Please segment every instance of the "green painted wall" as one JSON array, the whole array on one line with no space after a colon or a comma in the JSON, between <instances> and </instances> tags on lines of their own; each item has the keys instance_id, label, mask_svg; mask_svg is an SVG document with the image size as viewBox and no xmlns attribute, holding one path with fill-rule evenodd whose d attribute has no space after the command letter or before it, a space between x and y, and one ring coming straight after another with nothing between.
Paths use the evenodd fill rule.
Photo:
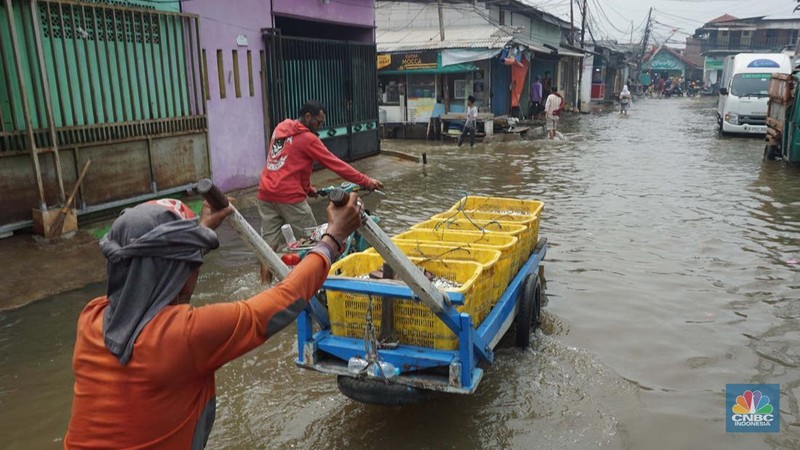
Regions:
<instances>
[{"instance_id":1,"label":"green painted wall","mask_svg":"<svg viewBox=\"0 0 800 450\"><path fill-rule=\"evenodd\" d=\"M94 7L88 1L85 6L65 4L39 2L39 13L36 19L40 27L45 65L56 127L82 126L95 124L155 119L189 115L187 64L182 20L178 17L165 15L151 15L130 9L122 10ZM33 128L46 127L43 88L38 76L39 70L35 47L32 12L28 2L14 2L14 15ZM0 44L5 52L0 58L4 70L0 70L0 105L5 129L20 130L25 128L23 111L11 45L6 8L0 8ZM156 4L144 2L113 2L130 6L140 4L147 10L177 11L179 6L172 4Z\"/></svg>"},{"instance_id":2,"label":"green painted wall","mask_svg":"<svg viewBox=\"0 0 800 450\"><path fill-rule=\"evenodd\" d=\"M556 47L560 46L562 34L561 29L554 25L541 21L531 19L530 38L535 41L549 44Z\"/></svg>"}]
</instances>

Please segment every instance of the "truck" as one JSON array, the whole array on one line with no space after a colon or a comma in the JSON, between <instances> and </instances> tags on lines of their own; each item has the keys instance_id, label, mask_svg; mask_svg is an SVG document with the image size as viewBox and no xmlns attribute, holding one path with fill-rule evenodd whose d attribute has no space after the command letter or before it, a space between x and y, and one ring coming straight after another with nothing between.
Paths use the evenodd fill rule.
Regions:
<instances>
[{"instance_id":1,"label":"truck","mask_svg":"<svg viewBox=\"0 0 800 450\"><path fill-rule=\"evenodd\" d=\"M798 102L798 86L800 86L800 59L791 75L779 74L773 74L770 81L769 92L769 102L767 120L766 147L765 145L764 159L769 160L781 159L793 163L800 163L800 102Z\"/></svg>"},{"instance_id":2,"label":"truck","mask_svg":"<svg viewBox=\"0 0 800 450\"><path fill-rule=\"evenodd\" d=\"M720 87L717 117L719 130L723 135L732 133L762 135L766 134L767 129L766 122L770 79L773 73L790 74L792 69L791 60L788 55L780 53L741 53L725 59Z\"/></svg>"}]
</instances>

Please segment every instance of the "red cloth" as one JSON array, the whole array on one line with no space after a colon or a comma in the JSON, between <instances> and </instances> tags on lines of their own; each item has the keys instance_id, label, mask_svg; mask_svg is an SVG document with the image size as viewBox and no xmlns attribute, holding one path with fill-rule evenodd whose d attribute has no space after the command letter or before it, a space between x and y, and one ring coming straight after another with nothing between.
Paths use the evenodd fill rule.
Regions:
<instances>
[{"instance_id":1,"label":"red cloth","mask_svg":"<svg viewBox=\"0 0 800 450\"><path fill-rule=\"evenodd\" d=\"M511 68L512 87L511 92L511 107L518 107L523 89L525 85L527 75L530 62L523 56L521 62L514 64Z\"/></svg>"},{"instance_id":2,"label":"red cloth","mask_svg":"<svg viewBox=\"0 0 800 450\"><path fill-rule=\"evenodd\" d=\"M318 253L309 253L282 283L245 301L214 304L195 308L187 304L166 306L144 328L136 341L133 356L128 365L121 365L115 356L108 351L103 342L103 315L110 302L104 296L90 302L80 314L73 361L75 379L71 418L64 442L64 448L140 448L189 449L204 407L215 397L215 371L228 362L255 348L280 329L278 324L287 325L321 286L327 275L331 263Z\"/></svg>"},{"instance_id":3,"label":"red cloth","mask_svg":"<svg viewBox=\"0 0 800 450\"><path fill-rule=\"evenodd\" d=\"M369 178L338 158L328 150L319 138L300 122L288 118L279 124L274 131L266 164L262 170L257 197L261 200L270 202L290 204L305 200L311 189L310 178L314 161L317 161L346 180L362 186L367 186Z\"/></svg>"}]
</instances>

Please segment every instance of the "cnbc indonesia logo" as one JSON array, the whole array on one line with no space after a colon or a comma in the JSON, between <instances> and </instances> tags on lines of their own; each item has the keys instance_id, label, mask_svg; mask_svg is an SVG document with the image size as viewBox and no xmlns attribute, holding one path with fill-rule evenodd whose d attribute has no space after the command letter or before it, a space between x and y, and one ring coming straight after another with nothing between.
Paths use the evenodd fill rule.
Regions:
<instances>
[{"instance_id":1,"label":"cnbc indonesia logo","mask_svg":"<svg viewBox=\"0 0 800 450\"><path fill-rule=\"evenodd\" d=\"M727 385L726 394L728 414L726 428L728 432L779 432L779 385Z\"/></svg>"}]
</instances>

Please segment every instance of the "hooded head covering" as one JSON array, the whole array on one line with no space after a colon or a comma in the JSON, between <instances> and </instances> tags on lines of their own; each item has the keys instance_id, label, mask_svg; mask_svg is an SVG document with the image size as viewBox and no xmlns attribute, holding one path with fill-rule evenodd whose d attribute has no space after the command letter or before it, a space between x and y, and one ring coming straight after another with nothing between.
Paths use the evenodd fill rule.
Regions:
<instances>
[{"instance_id":1,"label":"hooded head covering","mask_svg":"<svg viewBox=\"0 0 800 450\"><path fill-rule=\"evenodd\" d=\"M108 260L108 283L107 296L110 304L105 311L103 325L104 342L109 351L116 356L123 365L130 360L136 338L147 323L163 308L173 301L188 279L192 271L202 263L204 254L219 246L216 232L199 224L199 220L191 210L178 200L162 199L141 204L123 211L100 242L101 249Z\"/></svg>"},{"instance_id":2,"label":"hooded head covering","mask_svg":"<svg viewBox=\"0 0 800 450\"><path fill-rule=\"evenodd\" d=\"M630 95L630 92L628 88L628 85L624 85L621 93L625 95Z\"/></svg>"}]
</instances>

